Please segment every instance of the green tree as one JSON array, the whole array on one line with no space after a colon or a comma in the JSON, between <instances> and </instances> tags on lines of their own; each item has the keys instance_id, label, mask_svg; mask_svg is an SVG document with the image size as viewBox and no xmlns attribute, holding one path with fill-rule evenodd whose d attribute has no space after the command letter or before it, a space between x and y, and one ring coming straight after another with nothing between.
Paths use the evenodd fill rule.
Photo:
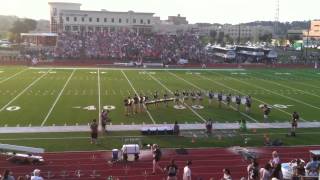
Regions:
<instances>
[{"instance_id":1,"label":"green tree","mask_svg":"<svg viewBox=\"0 0 320 180\"><path fill-rule=\"evenodd\" d=\"M210 30L209 34L210 38L210 41L212 44L216 41L217 31L213 30Z\"/></svg>"},{"instance_id":2,"label":"green tree","mask_svg":"<svg viewBox=\"0 0 320 180\"><path fill-rule=\"evenodd\" d=\"M272 39L272 33L264 33L266 34L259 35L259 41L266 42L270 43Z\"/></svg>"},{"instance_id":3,"label":"green tree","mask_svg":"<svg viewBox=\"0 0 320 180\"><path fill-rule=\"evenodd\" d=\"M223 33L225 32L221 31L218 33L218 43L222 43L224 39L225 34Z\"/></svg>"},{"instance_id":4,"label":"green tree","mask_svg":"<svg viewBox=\"0 0 320 180\"><path fill-rule=\"evenodd\" d=\"M37 25L37 21L31 19L27 19L19 20L18 18L18 20L14 22L12 28L11 27L10 31L12 34L11 36L12 40L17 41L15 42L20 42L20 34L23 33L28 33L28 32L36 29Z\"/></svg>"}]
</instances>

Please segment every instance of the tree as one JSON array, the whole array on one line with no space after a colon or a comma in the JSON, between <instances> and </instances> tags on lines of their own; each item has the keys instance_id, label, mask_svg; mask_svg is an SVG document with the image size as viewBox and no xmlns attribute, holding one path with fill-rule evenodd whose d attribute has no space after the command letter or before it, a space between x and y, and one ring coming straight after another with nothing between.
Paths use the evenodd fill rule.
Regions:
<instances>
[{"instance_id":1,"label":"tree","mask_svg":"<svg viewBox=\"0 0 320 180\"><path fill-rule=\"evenodd\" d=\"M210 42L213 43L216 41L217 31L215 30L210 30L209 34L210 36Z\"/></svg>"},{"instance_id":2,"label":"tree","mask_svg":"<svg viewBox=\"0 0 320 180\"><path fill-rule=\"evenodd\" d=\"M20 42L20 34L23 33L28 33L28 32L36 29L37 25L37 21L31 19L27 19L19 20L18 18L18 20L14 22L12 28L11 27L10 31L12 34L13 40Z\"/></svg>"},{"instance_id":3,"label":"tree","mask_svg":"<svg viewBox=\"0 0 320 180\"><path fill-rule=\"evenodd\" d=\"M259 41L263 42L267 42L270 43L272 39L272 33L266 33L262 35L259 35Z\"/></svg>"},{"instance_id":4,"label":"tree","mask_svg":"<svg viewBox=\"0 0 320 180\"><path fill-rule=\"evenodd\" d=\"M301 39L300 35L296 34L292 34L294 35L288 35L288 39L292 45L294 42L294 41L299 40Z\"/></svg>"},{"instance_id":5,"label":"tree","mask_svg":"<svg viewBox=\"0 0 320 180\"><path fill-rule=\"evenodd\" d=\"M224 39L224 35L225 36L223 31L219 31L218 36L218 43L222 43Z\"/></svg>"}]
</instances>

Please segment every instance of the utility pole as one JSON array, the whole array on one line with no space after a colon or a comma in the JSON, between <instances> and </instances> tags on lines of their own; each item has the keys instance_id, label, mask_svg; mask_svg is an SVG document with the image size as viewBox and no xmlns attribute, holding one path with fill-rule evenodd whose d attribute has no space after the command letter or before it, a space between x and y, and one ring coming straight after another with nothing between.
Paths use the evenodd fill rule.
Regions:
<instances>
[{"instance_id":1,"label":"utility pole","mask_svg":"<svg viewBox=\"0 0 320 180\"><path fill-rule=\"evenodd\" d=\"M279 30L279 22L280 8L280 0L276 0L275 16L274 23L274 34L277 35Z\"/></svg>"}]
</instances>

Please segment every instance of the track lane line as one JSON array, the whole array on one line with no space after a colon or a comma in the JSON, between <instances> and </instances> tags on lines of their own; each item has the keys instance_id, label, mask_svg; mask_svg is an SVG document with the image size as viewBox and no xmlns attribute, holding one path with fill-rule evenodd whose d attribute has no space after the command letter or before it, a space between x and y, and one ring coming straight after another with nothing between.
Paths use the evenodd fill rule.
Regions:
<instances>
[{"instance_id":1,"label":"track lane line","mask_svg":"<svg viewBox=\"0 0 320 180\"><path fill-rule=\"evenodd\" d=\"M76 70L74 69L65 83L63 87L58 95L50 109L47 114L44 120L42 121L41 126L45 126L44 125L48 119L51 114L57 103L60 99L60 98L66 87L69 83L69 82L74 74Z\"/></svg>"}]
</instances>

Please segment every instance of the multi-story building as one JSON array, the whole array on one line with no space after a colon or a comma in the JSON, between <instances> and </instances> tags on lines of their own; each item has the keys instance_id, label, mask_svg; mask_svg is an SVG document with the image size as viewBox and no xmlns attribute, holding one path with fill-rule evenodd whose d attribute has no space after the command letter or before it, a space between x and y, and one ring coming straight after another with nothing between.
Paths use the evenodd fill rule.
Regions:
<instances>
[{"instance_id":1,"label":"multi-story building","mask_svg":"<svg viewBox=\"0 0 320 180\"><path fill-rule=\"evenodd\" d=\"M186 18L187 17L183 17L179 14L176 16L168 16L168 20L166 21L171 22L175 25L188 24L188 22Z\"/></svg>"},{"instance_id":2,"label":"multi-story building","mask_svg":"<svg viewBox=\"0 0 320 180\"><path fill-rule=\"evenodd\" d=\"M76 3L49 2L50 10L50 26L51 32L74 31L111 31L127 29L132 29L138 32L145 31L151 31L154 23L154 13L146 13L130 11L126 12L116 12L104 10L98 11L89 11L80 9L81 5L82 4Z\"/></svg>"},{"instance_id":3,"label":"multi-story building","mask_svg":"<svg viewBox=\"0 0 320 180\"><path fill-rule=\"evenodd\" d=\"M310 39L313 38L319 40L320 40L320 20L313 20L315 21L311 21L310 27L309 30L304 31L304 37L309 37Z\"/></svg>"}]
</instances>

